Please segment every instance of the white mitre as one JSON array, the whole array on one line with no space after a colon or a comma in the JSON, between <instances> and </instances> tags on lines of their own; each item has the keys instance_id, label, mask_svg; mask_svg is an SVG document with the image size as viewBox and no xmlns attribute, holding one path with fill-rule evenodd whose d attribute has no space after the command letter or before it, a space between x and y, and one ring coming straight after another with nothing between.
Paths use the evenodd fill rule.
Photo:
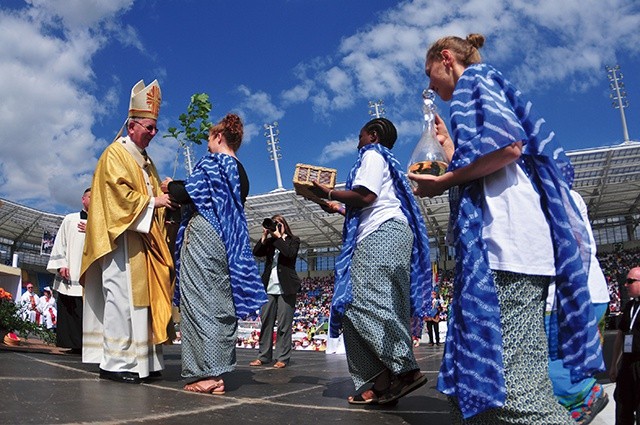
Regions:
<instances>
[{"instance_id":1,"label":"white mitre","mask_svg":"<svg viewBox=\"0 0 640 425\"><path fill-rule=\"evenodd\" d=\"M157 79L145 87L144 81L141 80L134 85L131 91L129 108L127 120L132 117L141 118L148 118L156 120L158 116L161 102L161 91ZM122 134L127 121L125 121L113 141L118 140Z\"/></svg>"},{"instance_id":2,"label":"white mitre","mask_svg":"<svg viewBox=\"0 0 640 425\"><path fill-rule=\"evenodd\" d=\"M148 118L157 120L161 102L161 91L157 79L145 87L144 81L141 80L132 88L131 93L128 117Z\"/></svg>"}]
</instances>

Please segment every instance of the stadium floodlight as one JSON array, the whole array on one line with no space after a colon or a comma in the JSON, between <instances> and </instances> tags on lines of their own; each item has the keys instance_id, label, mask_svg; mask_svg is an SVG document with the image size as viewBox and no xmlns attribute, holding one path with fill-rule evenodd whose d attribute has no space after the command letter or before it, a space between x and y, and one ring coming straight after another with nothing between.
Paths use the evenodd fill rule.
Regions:
<instances>
[{"instance_id":1,"label":"stadium floodlight","mask_svg":"<svg viewBox=\"0 0 640 425\"><path fill-rule=\"evenodd\" d=\"M381 100L373 101L369 101L368 103L369 111L369 115L375 118L379 118L384 115L386 111L385 110L383 106L384 104L383 100L379 99Z\"/></svg>"},{"instance_id":2,"label":"stadium floodlight","mask_svg":"<svg viewBox=\"0 0 640 425\"><path fill-rule=\"evenodd\" d=\"M279 122L275 121L271 124L264 124L264 128L265 130L264 135L267 139L267 149L270 155L270 160L274 161L275 173L276 171L277 185L278 185L276 190L284 190L279 166L279 161L282 157L280 153L280 148L278 145L279 141L278 134L279 136L278 123Z\"/></svg>"},{"instance_id":3,"label":"stadium floodlight","mask_svg":"<svg viewBox=\"0 0 640 425\"><path fill-rule=\"evenodd\" d=\"M608 74L608 78L610 82L610 88L613 92L609 95L612 100L612 106L616 109L620 110L622 125L623 129L624 143L630 142L624 109L628 107L628 102L626 98L626 93L624 90L623 75L620 71L619 65L612 66L614 67L606 66L605 68Z\"/></svg>"}]
</instances>

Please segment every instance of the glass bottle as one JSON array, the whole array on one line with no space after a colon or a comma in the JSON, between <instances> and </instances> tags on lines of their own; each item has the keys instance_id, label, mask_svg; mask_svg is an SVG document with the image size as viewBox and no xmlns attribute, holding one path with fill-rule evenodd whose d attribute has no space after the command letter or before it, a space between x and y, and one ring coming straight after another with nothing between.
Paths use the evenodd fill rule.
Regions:
<instances>
[{"instance_id":1,"label":"glass bottle","mask_svg":"<svg viewBox=\"0 0 640 425\"><path fill-rule=\"evenodd\" d=\"M408 171L412 173L421 174L429 174L437 176L444 174L448 166L448 161L445 152L443 148L437 139L435 122L436 110L434 101L435 93L431 90L425 89L422 94L423 100L423 108L424 126L422 135L410 158L409 163Z\"/></svg>"}]
</instances>

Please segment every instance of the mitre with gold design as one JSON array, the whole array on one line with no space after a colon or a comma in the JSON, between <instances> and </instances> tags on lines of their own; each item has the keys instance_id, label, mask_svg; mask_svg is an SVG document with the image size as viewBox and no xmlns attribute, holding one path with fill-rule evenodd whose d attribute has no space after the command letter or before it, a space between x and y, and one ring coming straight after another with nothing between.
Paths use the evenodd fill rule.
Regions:
<instances>
[{"instance_id":1,"label":"mitre with gold design","mask_svg":"<svg viewBox=\"0 0 640 425\"><path fill-rule=\"evenodd\" d=\"M145 87L144 81L140 80L131 90L130 106L129 107L128 117L148 118L157 120L159 112L161 100L161 91L157 79Z\"/></svg>"}]
</instances>

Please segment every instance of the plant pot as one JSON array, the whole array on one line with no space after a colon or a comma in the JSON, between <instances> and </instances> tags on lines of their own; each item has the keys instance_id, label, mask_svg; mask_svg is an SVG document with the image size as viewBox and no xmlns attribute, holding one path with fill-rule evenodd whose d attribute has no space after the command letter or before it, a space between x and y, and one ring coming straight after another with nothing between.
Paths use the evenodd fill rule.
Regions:
<instances>
[{"instance_id":1,"label":"plant pot","mask_svg":"<svg viewBox=\"0 0 640 425\"><path fill-rule=\"evenodd\" d=\"M5 345L14 346L19 346L21 341L19 337L14 333L13 332L9 332L3 329L4 330L0 330L0 336L2 340Z\"/></svg>"}]
</instances>

